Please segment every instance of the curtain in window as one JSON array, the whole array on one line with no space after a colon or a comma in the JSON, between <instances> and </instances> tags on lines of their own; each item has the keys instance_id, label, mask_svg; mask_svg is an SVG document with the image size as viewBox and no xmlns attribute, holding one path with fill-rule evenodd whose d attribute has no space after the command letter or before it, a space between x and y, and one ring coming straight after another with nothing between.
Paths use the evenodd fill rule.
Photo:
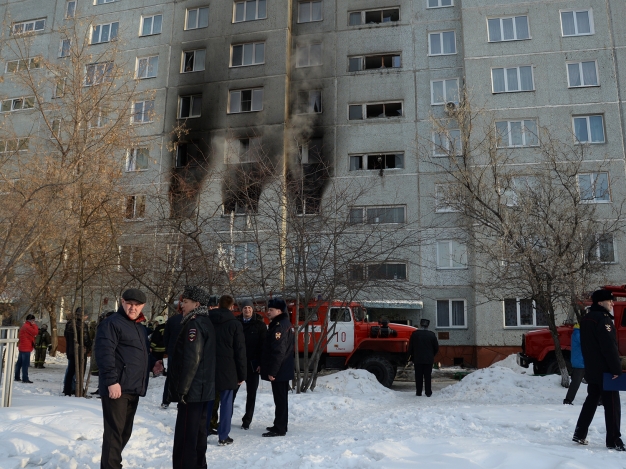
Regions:
<instances>
[{"instance_id":1,"label":"curtain in window","mask_svg":"<svg viewBox=\"0 0 626 469\"><path fill-rule=\"evenodd\" d=\"M446 80L446 101L451 101L458 102L459 98L458 80L454 79L455 80Z\"/></svg>"},{"instance_id":2,"label":"curtain in window","mask_svg":"<svg viewBox=\"0 0 626 469\"><path fill-rule=\"evenodd\" d=\"M568 64L568 72L570 83L569 83L571 87L577 86L581 86L581 78L580 73L579 66L578 62L573 64ZM594 68L594 75L595 73L595 66ZM584 68L583 71L584 73Z\"/></svg>"},{"instance_id":3,"label":"curtain in window","mask_svg":"<svg viewBox=\"0 0 626 469\"><path fill-rule=\"evenodd\" d=\"M437 327L450 327L449 308L449 300L437 300Z\"/></svg>"},{"instance_id":4,"label":"curtain in window","mask_svg":"<svg viewBox=\"0 0 626 469\"><path fill-rule=\"evenodd\" d=\"M446 268L450 268L450 244L448 241L438 242L437 247L438 254L437 265L439 267Z\"/></svg>"},{"instance_id":5,"label":"curtain in window","mask_svg":"<svg viewBox=\"0 0 626 469\"><path fill-rule=\"evenodd\" d=\"M442 53L441 44L441 37L439 33L434 33L436 34L430 34L431 54L435 55L440 54Z\"/></svg>"},{"instance_id":6,"label":"curtain in window","mask_svg":"<svg viewBox=\"0 0 626 469\"><path fill-rule=\"evenodd\" d=\"M576 22L578 26L578 34L588 34L591 32L590 27L590 20L588 11L580 11L576 13Z\"/></svg>"},{"instance_id":7,"label":"curtain in window","mask_svg":"<svg viewBox=\"0 0 626 469\"><path fill-rule=\"evenodd\" d=\"M500 27L500 19L489 19L488 21L489 35L489 40L493 42L497 42L502 40L501 36Z\"/></svg>"},{"instance_id":8,"label":"curtain in window","mask_svg":"<svg viewBox=\"0 0 626 469\"><path fill-rule=\"evenodd\" d=\"M591 177L591 174L580 174L578 177L579 190L581 199L584 200L592 200L593 198Z\"/></svg>"},{"instance_id":9,"label":"curtain in window","mask_svg":"<svg viewBox=\"0 0 626 469\"><path fill-rule=\"evenodd\" d=\"M574 118L574 127L576 139L580 142L588 142L589 138L587 128L587 122L586 118Z\"/></svg>"},{"instance_id":10,"label":"curtain in window","mask_svg":"<svg viewBox=\"0 0 626 469\"><path fill-rule=\"evenodd\" d=\"M253 49L254 47L252 43L248 43L250 44L244 44L243 47L243 65L251 65L253 62Z\"/></svg>"},{"instance_id":11,"label":"curtain in window","mask_svg":"<svg viewBox=\"0 0 626 469\"><path fill-rule=\"evenodd\" d=\"M608 173L597 173L595 179L594 195L596 200L609 200Z\"/></svg>"},{"instance_id":12,"label":"curtain in window","mask_svg":"<svg viewBox=\"0 0 626 469\"><path fill-rule=\"evenodd\" d=\"M313 91L309 93L309 107L311 112L317 113L322 112L321 101L321 91Z\"/></svg>"},{"instance_id":13,"label":"curtain in window","mask_svg":"<svg viewBox=\"0 0 626 469\"><path fill-rule=\"evenodd\" d=\"M452 301L452 326L465 326L464 301Z\"/></svg>"},{"instance_id":14,"label":"curtain in window","mask_svg":"<svg viewBox=\"0 0 626 469\"><path fill-rule=\"evenodd\" d=\"M603 120L602 116L590 116L589 119L590 123L591 135L591 142L603 142L604 140Z\"/></svg>"},{"instance_id":15,"label":"curtain in window","mask_svg":"<svg viewBox=\"0 0 626 469\"><path fill-rule=\"evenodd\" d=\"M529 37L528 20L526 16L519 16L515 18L515 22L517 33L517 39L528 39Z\"/></svg>"},{"instance_id":16,"label":"curtain in window","mask_svg":"<svg viewBox=\"0 0 626 469\"><path fill-rule=\"evenodd\" d=\"M530 66L520 67L520 74L521 90L526 91L533 90L532 67Z\"/></svg>"},{"instance_id":17,"label":"curtain in window","mask_svg":"<svg viewBox=\"0 0 626 469\"><path fill-rule=\"evenodd\" d=\"M526 146L534 146L538 145L538 133L536 121L532 120L524 120L524 130L526 141Z\"/></svg>"},{"instance_id":18,"label":"curtain in window","mask_svg":"<svg viewBox=\"0 0 626 469\"><path fill-rule=\"evenodd\" d=\"M444 81L436 81L432 83L432 102L433 104L438 103L442 103L445 101L444 86Z\"/></svg>"},{"instance_id":19,"label":"curtain in window","mask_svg":"<svg viewBox=\"0 0 626 469\"><path fill-rule=\"evenodd\" d=\"M598 243L599 247L600 261L603 262L614 262L615 260L613 240L613 236L610 234L604 234L599 236Z\"/></svg>"},{"instance_id":20,"label":"curtain in window","mask_svg":"<svg viewBox=\"0 0 626 469\"><path fill-rule=\"evenodd\" d=\"M533 304L532 300L524 299L519 300L520 306L520 325L533 325Z\"/></svg>"},{"instance_id":21,"label":"curtain in window","mask_svg":"<svg viewBox=\"0 0 626 469\"><path fill-rule=\"evenodd\" d=\"M445 32L441 35L443 35L443 52L446 54L452 54L456 52L455 33L452 31L449 32Z\"/></svg>"},{"instance_id":22,"label":"curtain in window","mask_svg":"<svg viewBox=\"0 0 626 469\"><path fill-rule=\"evenodd\" d=\"M497 137L499 141L498 144L499 147L504 147L509 146L508 124L505 120L500 122L496 122L496 127Z\"/></svg>"},{"instance_id":23,"label":"curtain in window","mask_svg":"<svg viewBox=\"0 0 626 469\"><path fill-rule=\"evenodd\" d=\"M506 40L512 40L516 37L514 37L514 33L513 18L506 18L502 20L503 34L503 39Z\"/></svg>"},{"instance_id":24,"label":"curtain in window","mask_svg":"<svg viewBox=\"0 0 626 469\"><path fill-rule=\"evenodd\" d=\"M563 33L564 36L575 35L574 12L562 12L561 17Z\"/></svg>"},{"instance_id":25,"label":"curtain in window","mask_svg":"<svg viewBox=\"0 0 626 469\"><path fill-rule=\"evenodd\" d=\"M349 20L349 25L360 25L361 23L361 13L359 12L352 12L354 13L350 13Z\"/></svg>"},{"instance_id":26,"label":"curtain in window","mask_svg":"<svg viewBox=\"0 0 626 469\"><path fill-rule=\"evenodd\" d=\"M504 299L504 311L505 327L513 327L518 326L517 319L517 303L516 299Z\"/></svg>"},{"instance_id":27,"label":"curtain in window","mask_svg":"<svg viewBox=\"0 0 626 469\"><path fill-rule=\"evenodd\" d=\"M467 261L466 246L453 240L452 245L452 261L453 267L459 268L467 266Z\"/></svg>"},{"instance_id":28,"label":"curtain in window","mask_svg":"<svg viewBox=\"0 0 626 469\"><path fill-rule=\"evenodd\" d=\"M523 145L522 130L522 122L510 122L510 137L512 146L519 146Z\"/></svg>"},{"instance_id":29,"label":"curtain in window","mask_svg":"<svg viewBox=\"0 0 626 469\"><path fill-rule=\"evenodd\" d=\"M506 69L507 87L508 85L507 91L518 91L519 89L518 76L518 69L516 68L508 68L510 69Z\"/></svg>"},{"instance_id":30,"label":"curtain in window","mask_svg":"<svg viewBox=\"0 0 626 469\"><path fill-rule=\"evenodd\" d=\"M263 43L259 43L255 44L255 63L258 64L264 63L264 48L265 44Z\"/></svg>"},{"instance_id":31,"label":"curtain in window","mask_svg":"<svg viewBox=\"0 0 626 469\"><path fill-rule=\"evenodd\" d=\"M597 85L598 83L596 69L596 65L594 61L590 62L582 62L582 67L583 81L586 86L592 85Z\"/></svg>"},{"instance_id":32,"label":"curtain in window","mask_svg":"<svg viewBox=\"0 0 626 469\"><path fill-rule=\"evenodd\" d=\"M350 159L350 171L358 170L362 169L361 156L351 156Z\"/></svg>"},{"instance_id":33,"label":"curtain in window","mask_svg":"<svg viewBox=\"0 0 626 469\"><path fill-rule=\"evenodd\" d=\"M313 2L312 5L312 9L311 20L314 21L320 21L322 18L322 12L321 8L322 2Z\"/></svg>"},{"instance_id":34,"label":"curtain in window","mask_svg":"<svg viewBox=\"0 0 626 469\"><path fill-rule=\"evenodd\" d=\"M252 103L251 110L254 111L259 111L262 109L263 103L263 90L262 88L260 89L256 89L252 91Z\"/></svg>"},{"instance_id":35,"label":"curtain in window","mask_svg":"<svg viewBox=\"0 0 626 469\"><path fill-rule=\"evenodd\" d=\"M504 68L492 69L493 91L494 93L505 92L505 87Z\"/></svg>"}]
</instances>

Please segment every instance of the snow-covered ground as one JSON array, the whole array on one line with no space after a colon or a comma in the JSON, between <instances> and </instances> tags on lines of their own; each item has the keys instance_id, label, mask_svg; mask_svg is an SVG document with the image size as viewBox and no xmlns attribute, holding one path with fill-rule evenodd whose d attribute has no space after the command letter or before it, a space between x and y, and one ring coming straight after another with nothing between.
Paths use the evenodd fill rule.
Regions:
<instances>
[{"instance_id":1,"label":"snow-covered ground","mask_svg":"<svg viewBox=\"0 0 626 469\"><path fill-rule=\"evenodd\" d=\"M573 407L561 404L565 393L556 376L538 377L517 366L512 356L492 367L474 372L458 383L445 388L431 397L417 397L411 392L392 391L380 386L370 374L361 370L348 370L321 378L315 392L290 396L290 425L287 437L266 439L260 436L273 421L273 404L269 383L262 382L258 395L256 413L249 432L239 428L245 402L244 387L235 403L231 446L219 447L215 436L210 437L207 455L209 468L332 468L535 469L626 468L625 454L605 449L603 411L599 408L589 434L590 445L585 447L571 443L571 436L587 389L583 384ZM0 409L0 469L32 467L72 469L98 468L102 434L100 400L60 396L64 364L63 356L48 362L46 370L30 369L31 384L16 383L12 408ZM160 405L164 378L151 379L147 397L140 400L132 437L123 454L125 468L170 468L176 408L161 410Z\"/></svg>"}]
</instances>

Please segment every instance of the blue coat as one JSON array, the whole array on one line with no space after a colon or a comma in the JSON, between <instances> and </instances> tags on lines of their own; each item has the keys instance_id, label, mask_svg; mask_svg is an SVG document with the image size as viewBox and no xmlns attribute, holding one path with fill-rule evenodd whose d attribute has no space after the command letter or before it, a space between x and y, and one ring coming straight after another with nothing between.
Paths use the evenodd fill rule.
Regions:
<instances>
[{"instance_id":1,"label":"blue coat","mask_svg":"<svg viewBox=\"0 0 626 469\"><path fill-rule=\"evenodd\" d=\"M138 322L143 316L136 321L130 320L121 306L117 312L101 322L98 328L96 337L95 356L99 371L99 395L108 395L108 386L119 383L123 394L145 396L148 384L149 374L152 364L149 355L149 342L147 330L143 325Z\"/></svg>"},{"instance_id":2,"label":"blue coat","mask_svg":"<svg viewBox=\"0 0 626 469\"><path fill-rule=\"evenodd\" d=\"M571 363L573 368L584 369L584 360L582 354L580 338L580 327L577 323L574 328L571 338Z\"/></svg>"}]
</instances>

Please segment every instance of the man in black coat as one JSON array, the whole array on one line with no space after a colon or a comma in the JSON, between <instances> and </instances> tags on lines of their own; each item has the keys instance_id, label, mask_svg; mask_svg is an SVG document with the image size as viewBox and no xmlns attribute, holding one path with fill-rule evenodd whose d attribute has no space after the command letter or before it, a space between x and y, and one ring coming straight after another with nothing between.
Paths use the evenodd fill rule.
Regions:
<instances>
[{"instance_id":1,"label":"man in black coat","mask_svg":"<svg viewBox=\"0 0 626 469\"><path fill-rule=\"evenodd\" d=\"M585 378L588 384L587 390L588 394L583 406L574 432L573 441L584 445L588 444L587 438L588 429L593 419L600 396L604 407L606 431L606 444L607 448L619 451L626 451L620 432L621 409L619 391L607 391L603 389L603 373L610 373L613 379L618 378L622 372L613 317L613 303L614 297L610 291L601 289L596 291L592 295L592 304L587 313L580 321L580 329L581 345L585 368Z\"/></svg>"},{"instance_id":2,"label":"man in black coat","mask_svg":"<svg viewBox=\"0 0 626 469\"><path fill-rule=\"evenodd\" d=\"M288 430L288 393L290 388L289 383L294 377L294 335L292 325L287 312L287 305L283 299L273 299L268 302L268 316L271 321L269 325L261 362L261 379L271 382L272 391L275 405L275 417L273 426L267 428L267 432L263 433L262 437L270 437L285 436Z\"/></svg>"},{"instance_id":3,"label":"man in black coat","mask_svg":"<svg viewBox=\"0 0 626 469\"><path fill-rule=\"evenodd\" d=\"M247 368L246 389L247 393L246 404L246 410L242 420L242 428L248 430L253 417L255 406L256 396L259 383L260 363L267 331L267 327L261 317L254 312L252 300L241 300L238 305L242 313L238 318L242 323L245 340L247 364ZM233 403L239 388L238 386L233 395Z\"/></svg>"},{"instance_id":4,"label":"man in black coat","mask_svg":"<svg viewBox=\"0 0 626 469\"><path fill-rule=\"evenodd\" d=\"M183 319L183 314L177 313L167 320L163 334L163 341L165 345L168 362L168 368L172 368L173 359L173 355L179 333L181 329L181 323ZM170 403L169 398L169 374L167 374L165 382L161 406L163 409L167 409Z\"/></svg>"},{"instance_id":5,"label":"man in black coat","mask_svg":"<svg viewBox=\"0 0 626 469\"><path fill-rule=\"evenodd\" d=\"M149 354L149 341L146 328L140 323L145 320L142 310L146 302L146 295L138 289L128 289L122 295L121 305L117 312L105 319L98 328L96 338L95 358L99 369L99 391L103 411L104 429L101 459L101 469L122 469L121 454L131 436L134 418L139 398L146 395L150 370L162 369L162 364L156 363L153 369Z\"/></svg>"},{"instance_id":6,"label":"man in black coat","mask_svg":"<svg viewBox=\"0 0 626 469\"><path fill-rule=\"evenodd\" d=\"M87 355L91 347L91 340L89 334L88 326L85 321L86 318L83 314L81 307L76 309L73 319L68 318L65 328L64 333L66 344L66 354L68 363L64 380L63 393L66 397L75 393L76 362L74 325L79 335L82 326L83 332L83 372L85 371Z\"/></svg>"},{"instance_id":7,"label":"man in black coat","mask_svg":"<svg viewBox=\"0 0 626 469\"><path fill-rule=\"evenodd\" d=\"M410 338L409 345L409 353L414 364L416 391L417 396L422 396L422 387L424 384L426 397L430 397L432 394L431 381L434 358L439 349L439 344L434 332L427 330L430 323L429 319L420 319L420 328L413 332Z\"/></svg>"},{"instance_id":8,"label":"man in black coat","mask_svg":"<svg viewBox=\"0 0 626 469\"><path fill-rule=\"evenodd\" d=\"M206 304L208 295L200 288L187 286L183 294L181 303L182 315L181 328L172 355L175 366L169 366L169 401L178 402L173 449L173 469L207 468L206 457L207 440L206 425L208 402L214 400L215 390L215 333Z\"/></svg>"},{"instance_id":9,"label":"man in black coat","mask_svg":"<svg viewBox=\"0 0 626 469\"><path fill-rule=\"evenodd\" d=\"M218 444L222 446L232 444L234 440L229 437L231 426L233 398L233 391L246 380L246 356L245 341L241 322L236 319L232 312L234 301L233 297L225 294L219 299L218 308L210 310L209 316L215 329L216 339L216 363L215 382L216 390L219 394L220 404L220 414L218 430ZM212 408L213 402L208 404Z\"/></svg>"}]
</instances>

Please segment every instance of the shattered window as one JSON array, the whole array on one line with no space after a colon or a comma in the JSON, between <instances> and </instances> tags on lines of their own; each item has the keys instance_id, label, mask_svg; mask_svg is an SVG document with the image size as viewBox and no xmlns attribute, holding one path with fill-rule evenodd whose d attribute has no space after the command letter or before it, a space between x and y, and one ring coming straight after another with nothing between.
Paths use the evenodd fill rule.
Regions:
<instances>
[{"instance_id":1,"label":"shattered window","mask_svg":"<svg viewBox=\"0 0 626 469\"><path fill-rule=\"evenodd\" d=\"M398 117L402 116L402 102L393 102L391 103L369 104L366 105L366 119L377 118Z\"/></svg>"},{"instance_id":2,"label":"shattered window","mask_svg":"<svg viewBox=\"0 0 626 469\"><path fill-rule=\"evenodd\" d=\"M201 116L202 104L202 95L197 95L193 96L184 96L179 98L179 118L195 118Z\"/></svg>"},{"instance_id":3,"label":"shattered window","mask_svg":"<svg viewBox=\"0 0 626 469\"><path fill-rule=\"evenodd\" d=\"M141 219L145 216L146 200L146 195L133 195L127 197L126 202L126 208L125 219Z\"/></svg>"}]
</instances>

